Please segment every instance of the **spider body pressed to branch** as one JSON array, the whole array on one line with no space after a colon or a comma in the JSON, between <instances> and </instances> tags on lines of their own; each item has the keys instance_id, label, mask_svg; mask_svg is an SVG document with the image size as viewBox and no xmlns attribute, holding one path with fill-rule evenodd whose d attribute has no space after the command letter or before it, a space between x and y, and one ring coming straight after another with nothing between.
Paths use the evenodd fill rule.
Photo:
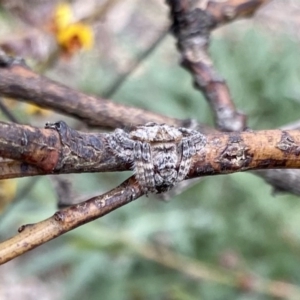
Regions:
<instances>
[{"instance_id":1,"label":"spider body pressed to branch","mask_svg":"<svg viewBox=\"0 0 300 300\"><path fill-rule=\"evenodd\" d=\"M178 128L164 124L160 125L153 123L147 123L146 125L137 127L129 133L121 129L116 129L113 134L107 136L108 148L115 154L126 161L132 163L136 178L143 190L146 194L150 192L159 193L167 191L173 187L178 182L184 180L190 168L191 158L198 151L206 145L206 139L202 134L196 131L184 128Z\"/></svg>"}]
</instances>

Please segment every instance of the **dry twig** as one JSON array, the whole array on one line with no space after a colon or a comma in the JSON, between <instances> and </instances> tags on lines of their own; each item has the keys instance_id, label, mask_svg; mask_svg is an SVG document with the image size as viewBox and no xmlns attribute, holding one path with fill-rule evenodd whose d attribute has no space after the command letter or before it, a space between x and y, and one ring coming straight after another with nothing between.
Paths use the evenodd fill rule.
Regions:
<instances>
[{"instance_id":1,"label":"dry twig","mask_svg":"<svg viewBox=\"0 0 300 300\"><path fill-rule=\"evenodd\" d=\"M22 225L19 229L19 234L12 238L0 244L0 264L7 262L16 257L52 239L95 219L105 215L114 210L138 198L143 194L138 184L135 179L131 177L119 186L107 193L93 198L81 203L61 210L57 212L50 218L35 224Z\"/></svg>"},{"instance_id":2,"label":"dry twig","mask_svg":"<svg viewBox=\"0 0 300 300\"><path fill-rule=\"evenodd\" d=\"M245 129L246 125L246 119L244 115L237 111L232 100L229 89L224 79L216 71L208 53L209 38L212 30L224 23L242 17L252 15L259 7L268 1L238 0L231 0L218 2L214 1L200 1L200 5L197 1L185 0L167 0L171 10L171 17L173 21L173 32L177 39L177 45L182 57L182 64L192 75L194 79L195 85L204 95L207 99L215 116L216 122L220 130L227 131L240 131Z\"/></svg>"},{"instance_id":3,"label":"dry twig","mask_svg":"<svg viewBox=\"0 0 300 300\"><path fill-rule=\"evenodd\" d=\"M130 127L147 122L164 123L177 126L189 126L191 122L167 117L141 109L111 102L104 99L86 95L35 73L31 70L23 63L15 61L0 53L0 94L9 97L30 102L39 106L69 115L84 121L89 125L107 128Z\"/></svg>"}]
</instances>

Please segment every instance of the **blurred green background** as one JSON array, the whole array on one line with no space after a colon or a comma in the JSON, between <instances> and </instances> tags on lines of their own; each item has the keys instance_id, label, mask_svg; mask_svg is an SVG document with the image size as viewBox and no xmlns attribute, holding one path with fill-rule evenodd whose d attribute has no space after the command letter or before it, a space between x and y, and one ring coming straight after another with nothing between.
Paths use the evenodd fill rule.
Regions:
<instances>
[{"instance_id":1,"label":"blurred green background","mask_svg":"<svg viewBox=\"0 0 300 300\"><path fill-rule=\"evenodd\" d=\"M167 202L157 200L154 196L144 197L102 218L64 235L0 267L0 299L135 299L174 299L179 300L202 299L232 299L243 300L276 299L276 294L285 299L300 299L300 202L298 197L287 194L273 194L272 188L259 177L246 173L208 177ZM298 1L277 1L278 6L267 6L252 19L227 25L213 33L210 48L210 52L216 67L227 81L237 107L247 115L249 127L253 129L267 129L276 128L299 119L300 105L300 45L297 34L300 19L290 17L289 5L300 12ZM92 23L95 32L95 45L91 51L76 53L66 60L56 56L56 62L43 70L47 76L90 94L102 95L135 59L138 54L143 52L168 24L168 9L161 1L154 1L134 1L116 2L101 21ZM173 37L168 36L112 96L113 101L144 108L170 116L181 118L192 118L202 123L213 125L210 109L201 94L193 89L190 75L179 66L179 58ZM0 237L2 241L15 234L19 225L41 221L56 212L57 197L51 177L41 177L25 197L17 194L17 200L3 208L0 218ZM105 192L122 182L131 173L125 172L121 174L82 174L65 176L71 183L75 195L80 195L85 199ZM2 0L0 42L4 42L8 32L22 32L23 21ZM46 119L63 119L76 126L76 122L58 114L43 116L26 113L23 103L13 110L21 122L42 126ZM18 179L18 193L32 178ZM40 63L28 55L27 61L38 69ZM282 14L291 22L282 24ZM13 290L11 298L6 298L11 289ZM43 9L41 2L36 9Z\"/></svg>"}]
</instances>

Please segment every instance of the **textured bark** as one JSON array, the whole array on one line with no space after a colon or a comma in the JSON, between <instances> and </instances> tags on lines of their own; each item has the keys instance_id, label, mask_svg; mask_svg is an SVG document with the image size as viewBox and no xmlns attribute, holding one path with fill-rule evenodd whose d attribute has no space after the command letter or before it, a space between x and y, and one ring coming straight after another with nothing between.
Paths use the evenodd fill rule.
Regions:
<instances>
[{"instance_id":1,"label":"textured bark","mask_svg":"<svg viewBox=\"0 0 300 300\"><path fill-rule=\"evenodd\" d=\"M74 130L69 127L63 121L51 125L55 130L50 128L40 129L34 127L12 124L0 123L0 150L1 156L11 159L20 160L24 163L34 165L40 169L42 174L61 173L94 172L119 171L132 169L131 163L121 158L107 147L107 138L110 134L102 133L87 133ZM254 131L234 133L213 133L205 134L206 145L192 157L192 163L188 178L230 173L248 170L287 168L300 168L300 131L270 130L265 131ZM23 176L22 171L18 176Z\"/></svg>"},{"instance_id":2,"label":"textured bark","mask_svg":"<svg viewBox=\"0 0 300 300\"><path fill-rule=\"evenodd\" d=\"M54 169L58 162L60 141L57 133L54 134L48 130L35 128L30 126L16 124L12 123L8 124L0 122L0 156L8 158L22 161L26 163L36 165L46 172L50 172ZM26 167L24 163L24 170L26 174Z\"/></svg>"},{"instance_id":3,"label":"textured bark","mask_svg":"<svg viewBox=\"0 0 300 300\"><path fill-rule=\"evenodd\" d=\"M280 193L284 192L291 193L295 195L300 195L300 170L296 169L277 169L273 170L261 170L255 171L252 173L259 176L262 178L269 184L273 187L275 193ZM286 125L281 128L283 130L300 130L300 121L297 121Z\"/></svg>"},{"instance_id":4,"label":"textured bark","mask_svg":"<svg viewBox=\"0 0 300 300\"><path fill-rule=\"evenodd\" d=\"M102 133L89 133L81 132L71 129L63 122L58 122L60 125L60 133L56 130L48 128L39 128L11 123L6 123L0 122L0 155L5 158L22 161L22 163L13 162L1 162L2 171L0 178L12 178L12 173L17 177L21 177L31 175L37 175L59 173L96 172L117 171L128 170L130 166L117 157L112 155L106 148L106 134ZM20 174L15 173L19 168ZM5 171L9 172L6 175Z\"/></svg>"},{"instance_id":5,"label":"textured bark","mask_svg":"<svg viewBox=\"0 0 300 300\"><path fill-rule=\"evenodd\" d=\"M300 168L300 131L267 130L263 131L234 133L225 133L206 135L207 139L207 144L194 158L194 163L190 170L189 177L195 177L209 175L232 173L232 172L259 169L295 168Z\"/></svg>"}]
</instances>

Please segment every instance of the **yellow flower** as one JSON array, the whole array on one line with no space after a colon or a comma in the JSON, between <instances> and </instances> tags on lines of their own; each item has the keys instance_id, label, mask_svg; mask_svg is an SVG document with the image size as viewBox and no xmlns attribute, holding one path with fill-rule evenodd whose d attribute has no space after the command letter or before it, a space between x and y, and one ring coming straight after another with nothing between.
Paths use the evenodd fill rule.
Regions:
<instances>
[{"instance_id":1,"label":"yellow flower","mask_svg":"<svg viewBox=\"0 0 300 300\"><path fill-rule=\"evenodd\" d=\"M80 22L74 23L72 11L70 5L66 3L60 3L56 8L53 19L54 25L54 29L56 37L57 42L62 49L66 54L72 54L80 49L88 49L92 48L94 40L93 32L91 27Z\"/></svg>"},{"instance_id":2,"label":"yellow flower","mask_svg":"<svg viewBox=\"0 0 300 300\"><path fill-rule=\"evenodd\" d=\"M59 45L69 53L73 53L77 50L82 48L85 49L90 49L93 45L93 33L90 27L82 23L74 23L58 31L56 35L57 40Z\"/></svg>"}]
</instances>

